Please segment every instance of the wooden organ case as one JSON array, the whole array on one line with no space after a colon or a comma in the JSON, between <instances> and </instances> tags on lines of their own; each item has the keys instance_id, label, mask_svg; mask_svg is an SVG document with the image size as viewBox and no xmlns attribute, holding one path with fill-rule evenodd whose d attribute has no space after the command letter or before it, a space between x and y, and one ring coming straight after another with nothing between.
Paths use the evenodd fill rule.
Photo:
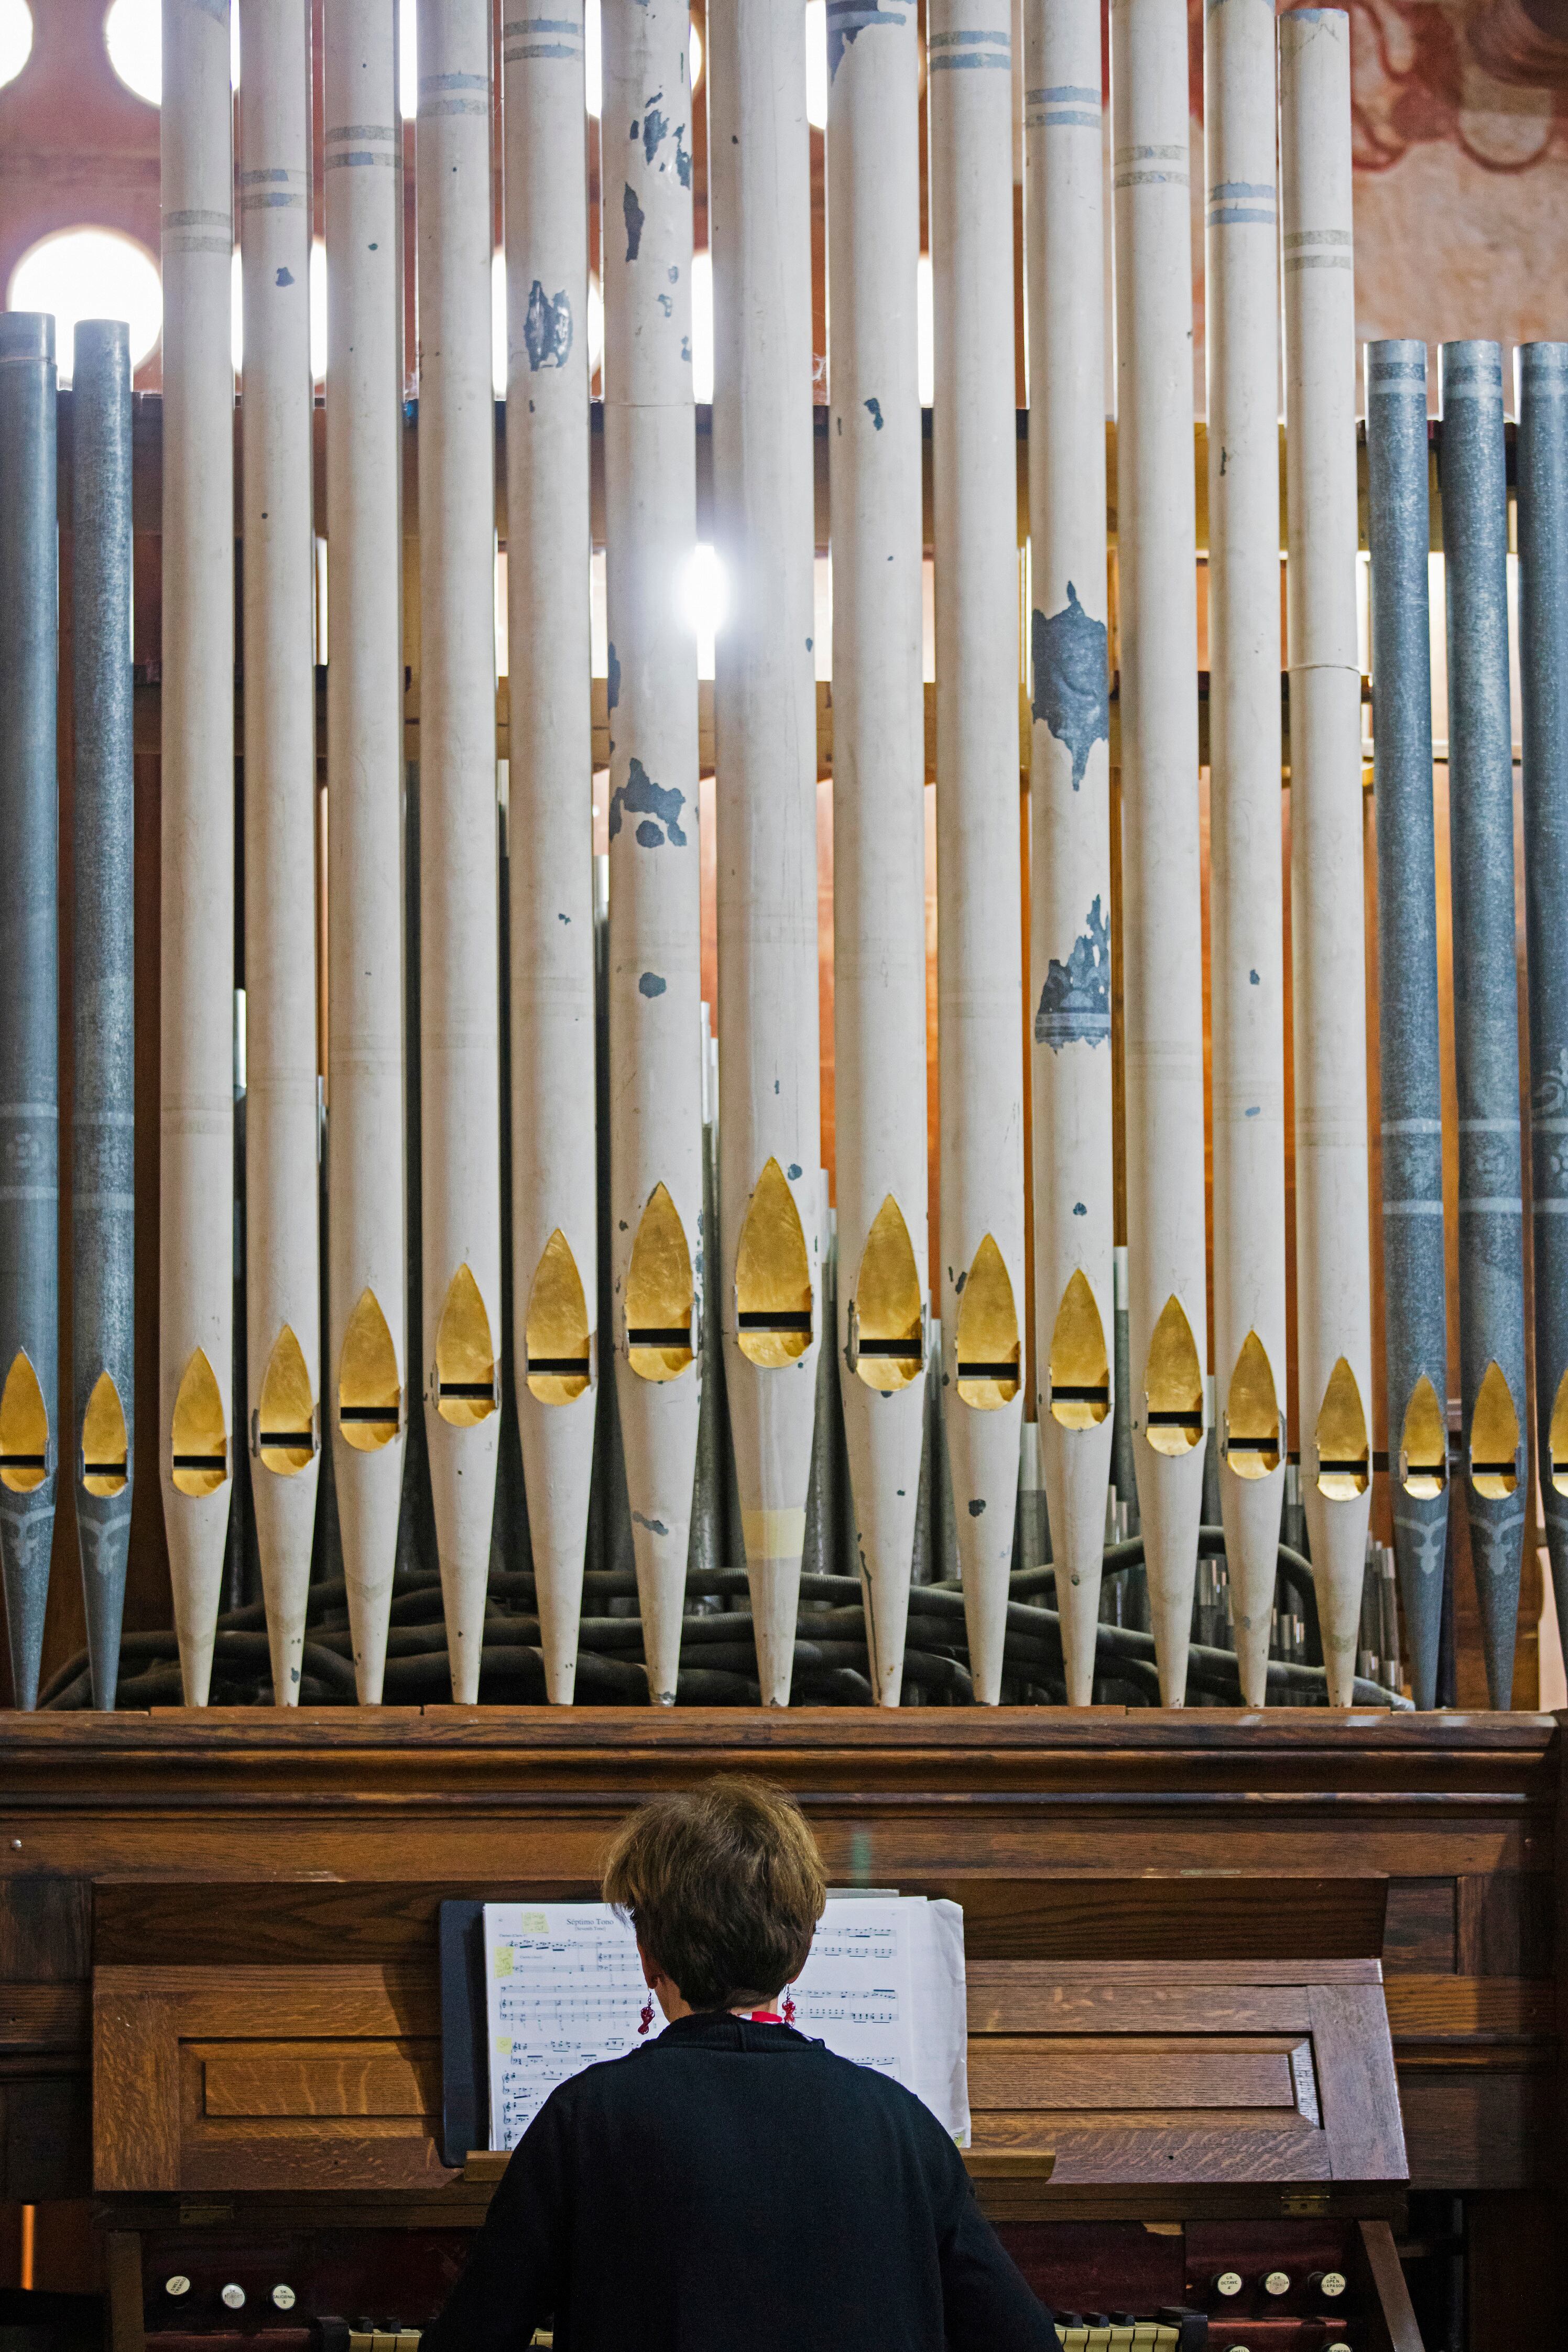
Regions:
<instances>
[{"instance_id":1,"label":"wooden organ case","mask_svg":"<svg viewBox=\"0 0 1568 2352\"><path fill-rule=\"evenodd\" d=\"M1552 1949L1560 1727L1545 1717L911 1710L901 1715L491 1709L8 1718L0 1728L6 2194L91 2198L105 2252L114 2352L405 2345L437 2309L491 2191L499 2159L444 2163L438 1913L444 1899L585 1895L607 1832L629 1803L723 1768L762 1771L800 1797L835 1881L951 1895L965 1909L975 2186L1026 2274L1062 2317L1067 2352L1205 2346L1216 2352L1447 2352L1418 2288L1451 2250L1432 2214L1469 2215L1470 2351L1550 2339L1516 2327L1556 2301L1559 2250L1545 2221L1557 2087ZM1531 2244L1506 2291L1500 2247Z\"/></svg>"}]
</instances>

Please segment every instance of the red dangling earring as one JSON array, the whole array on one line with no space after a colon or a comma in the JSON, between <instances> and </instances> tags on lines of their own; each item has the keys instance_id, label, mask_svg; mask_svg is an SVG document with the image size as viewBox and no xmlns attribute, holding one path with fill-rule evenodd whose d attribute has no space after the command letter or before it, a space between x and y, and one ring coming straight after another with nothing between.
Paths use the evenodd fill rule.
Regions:
<instances>
[{"instance_id":1,"label":"red dangling earring","mask_svg":"<svg viewBox=\"0 0 1568 2352\"><path fill-rule=\"evenodd\" d=\"M795 2007L790 1990L786 1989L782 2009L782 2018L786 2026L793 2026L795 2015Z\"/></svg>"},{"instance_id":2,"label":"red dangling earring","mask_svg":"<svg viewBox=\"0 0 1568 2352\"><path fill-rule=\"evenodd\" d=\"M640 2021L637 2029L639 2036L647 2036L654 2021L655 2006L653 1992L649 1988L640 2015Z\"/></svg>"}]
</instances>

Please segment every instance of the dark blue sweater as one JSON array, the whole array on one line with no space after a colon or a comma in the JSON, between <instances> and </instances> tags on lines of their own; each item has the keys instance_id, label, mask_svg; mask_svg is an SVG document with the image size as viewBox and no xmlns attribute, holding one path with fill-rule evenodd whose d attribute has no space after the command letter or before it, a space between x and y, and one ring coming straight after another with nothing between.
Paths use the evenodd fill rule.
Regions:
<instances>
[{"instance_id":1,"label":"dark blue sweater","mask_svg":"<svg viewBox=\"0 0 1568 2352\"><path fill-rule=\"evenodd\" d=\"M680 2019L642 2049L580 2074L554 2090L514 2152L464 2273L422 2352L512 2352L553 2315L558 2352L1059 2352L1054 2326L980 2212L960 2155L934 2116L909 2092L783 2025L757 2024L725 2012Z\"/></svg>"}]
</instances>

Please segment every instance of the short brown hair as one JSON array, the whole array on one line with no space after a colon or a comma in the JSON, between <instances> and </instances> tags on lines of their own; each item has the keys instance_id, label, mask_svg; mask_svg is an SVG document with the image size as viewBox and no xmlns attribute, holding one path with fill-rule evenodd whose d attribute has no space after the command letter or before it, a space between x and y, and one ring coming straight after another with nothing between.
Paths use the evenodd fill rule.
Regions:
<instances>
[{"instance_id":1,"label":"short brown hair","mask_svg":"<svg viewBox=\"0 0 1568 2352\"><path fill-rule=\"evenodd\" d=\"M696 2011L770 2000L803 1969L826 1899L826 1884L816 1842L800 1809L780 1790L752 1779L720 1776L696 1790L658 1798L634 1813L620 1829L607 1855L601 1889L605 1901L630 1916L645 1952Z\"/></svg>"}]
</instances>

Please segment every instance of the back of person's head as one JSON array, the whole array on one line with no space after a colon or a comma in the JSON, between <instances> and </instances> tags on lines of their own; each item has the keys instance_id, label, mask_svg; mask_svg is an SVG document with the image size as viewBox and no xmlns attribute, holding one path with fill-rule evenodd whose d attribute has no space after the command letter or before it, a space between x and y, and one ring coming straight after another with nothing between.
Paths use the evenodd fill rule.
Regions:
<instances>
[{"instance_id":1,"label":"back of person's head","mask_svg":"<svg viewBox=\"0 0 1568 2352\"><path fill-rule=\"evenodd\" d=\"M770 2000L802 1970L826 1900L826 1885L816 1843L800 1809L779 1790L753 1780L722 1776L694 1790L658 1798L633 1814L618 1832L608 1854L603 1879L603 1899L630 1916L644 1952L695 2011L745 2006Z\"/></svg>"}]
</instances>

